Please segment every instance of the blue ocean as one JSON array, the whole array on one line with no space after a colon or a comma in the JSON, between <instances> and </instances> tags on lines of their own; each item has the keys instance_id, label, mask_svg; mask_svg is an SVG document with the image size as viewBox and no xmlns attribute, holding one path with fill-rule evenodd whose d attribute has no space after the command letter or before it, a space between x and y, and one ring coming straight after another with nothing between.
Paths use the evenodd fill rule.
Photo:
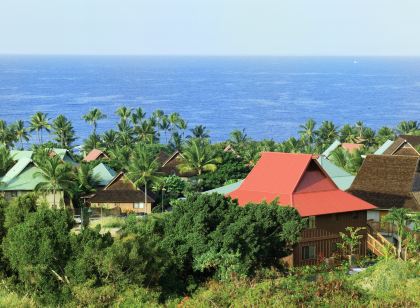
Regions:
<instances>
[{"instance_id":1,"label":"blue ocean","mask_svg":"<svg viewBox=\"0 0 420 308\"><path fill-rule=\"evenodd\" d=\"M201 123L208 128L213 141L225 140L232 130L245 128L248 135L256 139L270 138L280 141L296 134L299 126L309 118L313 118L319 123L324 120L333 120L336 124L353 123L360 120L374 129L384 125L393 126L403 120L420 120L420 58L386 58L310 57L175 57L59 56L0 56L0 117L9 123L17 119L29 120L30 116L37 111L47 112L50 119L62 113L72 120L80 137L78 144L92 130L80 117L94 106L99 108L109 117L99 123L98 130L102 131L115 127L117 120L114 110L120 106L141 107L150 114L154 109L163 109L165 113L178 112L186 119L190 127Z\"/></svg>"}]
</instances>

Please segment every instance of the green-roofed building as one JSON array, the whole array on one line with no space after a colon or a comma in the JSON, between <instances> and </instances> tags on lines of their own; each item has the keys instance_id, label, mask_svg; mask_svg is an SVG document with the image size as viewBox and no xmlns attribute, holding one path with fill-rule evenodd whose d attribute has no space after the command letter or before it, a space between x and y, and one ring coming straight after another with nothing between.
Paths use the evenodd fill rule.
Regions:
<instances>
[{"instance_id":1,"label":"green-roofed building","mask_svg":"<svg viewBox=\"0 0 420 308\"><path fill-rule=\"evenodd\" d=\"M118 173L104 163L99 163L93 170L93 174L94 178L98 181L98 186L105 186L109 184L117 174Z\"/></svg>"},{"instance_id":2,"label":"green-roofed building","mask_svg":"<svg viewBox=\"0 0 420 308\"><path fill-rule=\"evenodd\" d=\"M32 160L26 157L22 157L0 180L0 191L7 200L20 195L31 192L35 190L38 184L44 181L44 176L37 174L41 171L34 163ZM52 194L46 194L45 199L48 203L52 205L54 197ZM64 195L62 191L58 192L57 191L56 200L64 200L63 197Z\"/></svg>"},{"instance_id":3,"label":"green-roofed building","mask_svg":"<svg viewBox=\"0 0 420 308\"><path fill-rule=\"evenodd\" d=\"M388 140L380 146L374 153L374 155L383 155L386 150L395 142L391 140Z\"/></svg>"},{"instance_id":4,"label":"green-roofed building","mask_svg":"<svg viewBox=\"0 0 420 308\"><path fill-rule=\"evenodd\" d=\"M337 186L340 189L344 191L348 189L351 185L355 178L356 177L352 175L346 171L341 168L337 166L325 157L326 156L320 155L317 160L318 162L334 182Z\"/></svg>"},{"instance_id":5,"label":"green-roofed building","mask_svg":"<svg viewBox=\"0 0 420 308\"><path fill-rule=\"evenodd\" d=\"M12 150L10 153L13 160L17 161L23 158L30 159L32 158L33 152L34 151L26 150Z\"/></svg>"},{"instance_id":6,"label":"green-roofed building","mask_svg":"<svg viewBox=\"0 0 420 308\"><path fill-rule=\"evenodd\" d=\"M63 161L73 164L76 164L76 162L70 153L67 149L54 148L53 147L52 152L59 156ZM12 158L16 161L17 161L23 158L30 159L32 159L33 155L34 152L30 150L12 150L11 153Z\"/></svg>"},{"instance_id":7,"label":"green-roofed building","mask_svg":"<svg viewBox=\"0 0 420 308\"><path fill-rule=\"evenodd\" d=\"M240 180L240 181L230 184L220 187L210 190L204 192L202 192L206 194L217 193L224 195L226 195L231 192L239 188L243 181L244 180Z\"/></svg>"}]
</instances>

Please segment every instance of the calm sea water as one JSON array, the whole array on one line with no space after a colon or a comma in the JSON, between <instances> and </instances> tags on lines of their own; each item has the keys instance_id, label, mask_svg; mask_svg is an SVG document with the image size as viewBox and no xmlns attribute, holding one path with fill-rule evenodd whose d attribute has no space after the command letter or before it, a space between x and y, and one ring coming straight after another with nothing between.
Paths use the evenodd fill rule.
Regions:
<instances>
[{"instance_id":1,"label":"calm sea water","mask_svg":"<svg viewBox=\"0 0 420 308\"><path fill-rule=\"evenodd\" d=\"M351 123L361 120L375 129L383 125L395 126L401 120L420 120L420 58L307 58L269 57L128 57L0 56L0 118L11 122L17 119L28 120L35 111L47 112L50 118L62 113L72 120L79 134L83 139L92 130L80 117L91 108L96 106L109 116L99 124L99 132L108 129L116 125L117 118L113 112L118 106L141 107L149 113L156 109L162 109L167 113L178 111L191 125L203 124L209 129L213 140L227 139L231 130L245 128L248 134L256 139L269 138L282 140L296 134L299 124L311 117L318 121L332 120L338 124Z\"/></svg>"}]
</instances>

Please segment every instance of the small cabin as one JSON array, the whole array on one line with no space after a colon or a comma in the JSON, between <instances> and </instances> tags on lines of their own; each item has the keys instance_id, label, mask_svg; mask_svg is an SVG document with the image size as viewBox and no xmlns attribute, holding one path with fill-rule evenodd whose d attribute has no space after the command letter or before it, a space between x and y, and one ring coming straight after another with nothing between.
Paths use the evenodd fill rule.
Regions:
<instances>
[{"instance_id":1,"label":"small cabin","mask_svg":"<svg viewBox=\"0 0 420 308\"><path fill-rule=\"evenodd\" d=\"M155 201L150 192L145 194L144 190L137 188L133 182L129 180L123 172L119 172L114 178L103 190L100 190L93 194L85 198L91 208L103 208L115 211L120 214L134 213L143 214L150 214L152 211L152 207Z\"/></svg>"}]
</instances>

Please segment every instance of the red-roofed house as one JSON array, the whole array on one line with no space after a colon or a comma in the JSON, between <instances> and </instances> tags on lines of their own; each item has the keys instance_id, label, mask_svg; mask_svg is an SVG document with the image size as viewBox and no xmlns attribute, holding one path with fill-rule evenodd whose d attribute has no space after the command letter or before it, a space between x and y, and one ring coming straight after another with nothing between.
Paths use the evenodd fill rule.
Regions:
<instances>
[{"instance_id":1,"label":"red-roofed house","mask_svg":"<svg viewBox=\"0 0 420 308\"><path fill-rule=\"evenodd\" d=\"M339 232L343 232L346 227L367 227L367 210L376 209L373 205L339 189L319 164L314 156L307 154L294 154L286 153L264 152L256 165L244 180L239 188L227 195L238 200L239 206L244 206L249 203L260 203L264 201L271 202L277 198L279 206L293 206L302 217L308 217L309 225L303 232L299 243L293 251L293 265L300 265L316 264L320 259L330 257L337 249L336 243L340 241ZM366 236L364 236L359 253L364 255L366 251ZM365 229L362 234L367 235Z\"/></svg>"},{"instance_id":2,"label":"red-roofed house","mask_svg":"<svg viewBox=\"0 0 420 308\"><path fill-rule=\"evenodd\" d=\"M98 149L94 149L90 151L83 160L86 162L89 162L94 161L100 159L107 159L108 157L104 152Z\"/></svg>"}]
</instances>

